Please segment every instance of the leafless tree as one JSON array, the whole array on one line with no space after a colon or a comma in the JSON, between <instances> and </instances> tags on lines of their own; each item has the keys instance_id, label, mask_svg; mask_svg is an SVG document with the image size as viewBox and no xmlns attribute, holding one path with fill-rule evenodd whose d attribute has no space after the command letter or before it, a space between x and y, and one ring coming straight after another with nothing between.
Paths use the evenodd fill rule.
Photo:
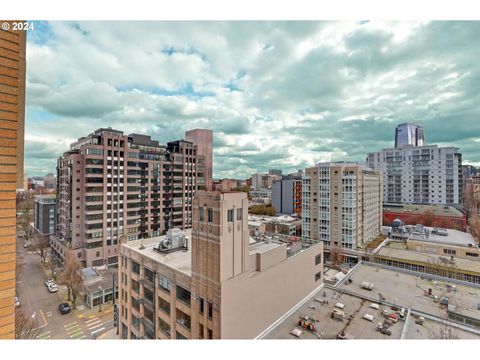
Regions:
<instances>
[{"instance_id":1,"label":"leafless tree","mask_svg":"<svg viewBox=\"0 0 480 360\"><path fill-rule=\"evenodd\" d=\"M79 294L82 288L83 284L83 280L80 274L82 267L80 262L76 256L74 252L70 251L67 255L64 262L64 268L59 278L59 283L67 286L68 294L68 300L72 302L73 307L75 307L76 301Z\"/></svg>"},{"instance_id":2,"label":"leafless tree","mask_svg":"<svg viewBox=\"0 0 480 360\"><path fill-rule=\"evenodd\" d=\"M21 308L17 308L15 312L15 339L36 339L39 333L37 321L33 318L28 316Z\"/></svg>"},{"instance_id":3,"label":"leafless tree","mask_svg":"<svg viewBox=\"0 0 480 360\"><path fill-rule=\"evenodd\" d=\"M51 273L50 277L53 278L54 278L56 266L56 264L52 255L50 255L50 259L48 263L47 264L48 269L52 272Z\"/></svg>"},{"instance_id":4,"label":"leafless tree","mask_svg":"<svg viewBox=\"0 0 480 360\"><path fill-rule=\"evenodd\" d=\"M32 235L32 229L30 224L33 220L33 216L32 212L33 208L33 199L27 199L17 204L17 209L21 211L22 213L18 222L18 224L25 234L25 240L27 241L31 239Z\"/></svg>"},{"instance_id":5,"label":"leafless tree","mask_svg":"<svg viewBox=\"0 0 480 360\"><path fill-rule=\"evenodd\" d=\"M34 250L38 252L41 258L42 264L44 266L45 266L45 262L48 254L49 252L49 240L47 236L40 235L35 237L32 245L33 249Z\"/></svg>"},{"instance_id":6,"label":"leafless tree","mask_svg":"<svg viewBox=\"0 0 480 360\"><path fill-rule=\"evenodd\" d=\"M430 265L434 271L435 275L451 278L455 279L458 271L458 267L455 263L454 259L448 259L444 257L435 257L430 260Z\"/></svg>"},{"instance_id":7,"label":"leafless tree","mask_svg":"<svg viewBox=\"0 0 480 360\"><path fill-rule=\"evenodd\" d=\"M433 224L434 220L434 215L433 210L428 209L424 211L420 217L420 219L419 223L423 224L422 225L430 227Z\"/></svg>"}]
</instances>

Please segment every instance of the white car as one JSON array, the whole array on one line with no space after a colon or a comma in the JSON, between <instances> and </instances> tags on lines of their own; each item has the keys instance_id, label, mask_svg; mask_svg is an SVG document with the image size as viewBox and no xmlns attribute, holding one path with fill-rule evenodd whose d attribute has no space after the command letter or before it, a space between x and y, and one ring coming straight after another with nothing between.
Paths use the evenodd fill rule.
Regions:
<instances>
[{"instance_id":1,"label":"white car","mask_svg":"<svg viewBox=\"0 0 480 360\"><path fill-rule=\"evenodd\" d=\"M55 283L53 279L48 279L45 283L46 287L48 287L52 285L55 285Z\"/></svg>"},{"instance_id":2,"label":"white car","mask_svg":"<svg viewBox=\"0 0 480 360\"><path fill-rule=\"evenodd\" d=\"M56 284L52 284L48 286L48 289L50 293L53 293L58 291L58 288Z\"/></svg>"},{"instance_id":3,"label":"white car","mask_svg":"<svg viewBox=\"0 0 480 360\"><path fill-rule=\"evenodd\" d=\"M18 297L16 295L15 298L15 307L19 307L20 306L20 302Z\"/></svg>"}]
</instances>

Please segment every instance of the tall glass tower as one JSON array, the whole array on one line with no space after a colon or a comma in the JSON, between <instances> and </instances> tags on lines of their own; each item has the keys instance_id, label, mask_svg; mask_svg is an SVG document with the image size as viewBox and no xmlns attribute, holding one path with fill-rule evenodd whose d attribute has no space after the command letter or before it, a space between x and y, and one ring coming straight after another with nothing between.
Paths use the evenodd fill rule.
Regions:
<instances>
[{"instance_id":1,"label":"tall glass tower","mask_svg":"<svg viewBox=\"0 0 480 360\"><path fill-rule=\"evenodd\" d=\"M396 126L395 131L395 148L401 148L407 146L421 146L425 145L424 132L423 126L415 124L408 123L404 123Z\"/></svg>"}]
</instances>

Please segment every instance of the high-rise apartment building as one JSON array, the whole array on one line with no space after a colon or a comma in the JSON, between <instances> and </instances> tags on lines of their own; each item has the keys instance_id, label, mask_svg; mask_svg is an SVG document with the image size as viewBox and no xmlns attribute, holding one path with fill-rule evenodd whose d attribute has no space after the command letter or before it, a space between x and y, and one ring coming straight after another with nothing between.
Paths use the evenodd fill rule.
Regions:
<instances>
[{"instance_id":1,"label":"high-rise apartment building","mask_svg":"<svg viewBox=\"0 0 480 360\"><path fill-rule=\"evenodd\" d=\"M71 144L71 149L58 159L57 168L57 232L52 238L52 251L61 262L68 251L74 251L85 267L117 264L118 243L160 235L170 228L177 227L183 229L191 227L192 221L192 200L196 191L204 188L204 157L197 154L197 147L190 142L181 140L170 142L164 146L153 140L149 136L136 134L125 135L120 131L109 128L97 130L93 133Z\"/></svg>"},{"instance_id":2,"label":"high-rise apartment building","mask_svg":"<svg viewBox=\"0 0 480 360\"><path fill-rule=\"evenodd\" d=\"M395 131L395 148L401 148L407 146L421 146L425 145L424 132L423 126L415 124L408 123L404 123L396 126Z\"/></svg>"},{"instance_id":3,"label":"high-rise apartment building","mask_svg":"<svg viewBox=\"0 0 480 360\"><path fill-rule=\"evenodd\" d=\"M280 169L270 169L269 171L269 175L273 175L280 176L281 178L282 174L282 170Z\"/></svg>"},{"instance_id":4,"label":"high-rise apartment building","mask_svg":"<svg viewBox=\"0 0 480 360\"><path fill-rule=\"evenodd\" d=\"M439 147L435 145L385 149L379 152L368 153L367 164L371 169L382 171L383 175L383 203L447 204L460 204L462 200L462 156L457 147Z\"/></svg>"},{"instance_id":5,"label":"high-rise apartment building","mask_svg":"<svg viewBox=\"0 0 480 360\"><path fill-rule=\"evenodd\" d=\"M121 245L119 271L120 286L119 293L120 331L122 338L179 339L244 339L257 337L307 296L320 287L323 280L323 244L319 242L298 241L291 244L289 235L283 240L256 241L249 237L247 195L242 192L197 192L193 205L193 228L184 232L177 229L170 230L167 236L129 242Z\"/></svg>"},{"instance_id":6,"label":"high-rise apartment building","mask_svg":"<svg viewBox=\"0 0 480 360\"><path fill-rule=\"evenodd\" d=\"M382 220L382 195L381 176L380 172L371 170L355 163L319 163L314 167L305 169L302 181L302 236L309 239L322 240L328 249L337 248L356 249L364 247L371 241L380 234L380 228Z\"/></svg>"},{"instance_id":7,"label":"high-rise apartment building","mask_svg":"<svg viewBox=\"0 0 480 360\"><path fill-rule=\"evenodd\" d=\"M204 157L205 175L205 185L207 190L212 190L213 178L213 131L206 129L193 129L185 132L185 140L191 142L197 146L197 154Z\"/></svg>"},{"instance_id":8,"label":"high-rise apartment building","mask_svg":"<svg viewBox=\"0 0 480 360\"><path fill-rule=\"evenodd\" d=\"M55 233L56 215L56 194L50 195L38 195L34 196L34 227L38 234L45 236L51 235Z\"/></svg>"},{"instance_id":9,"label":"high-rise apartment building","mask_svg":"<svg viewBox=\"0 0 480 360\"><path fill-rule=\"evenodd\" d=\"M272 197L272 205L275 209L278 214L286 214L290 215L294 214L301 215L302 205L302 181L300 177L300 179L288 178L283 178L285 179L273 181L271 197Z\"/></svg>"},{"instance_id":10,"label":"high-rise apartment building","mask_svg":"<svg viewBox=\"0 0 480 360\"><path fill-rule=\"evenodd\" d=\"M276 175L260 173L256 173L251 175L253 190L258 191L267 189L271 189L274 180L279 180L283 177L280 175Z\"/></svg>"},{"instance_id":11,"label":"high-rise apartment building","mask_svg":"<svg viewBox=\"0 0 480 360\"><path fill-rule=\"evenodd\" d=\"M14 299L15 295L16 237L16 189L23 188L24 123L25 103L25 73L26 31L0 30L0 165L0 339L13 339L15 335L15 310Z\"/></svg>"}]
</instances>

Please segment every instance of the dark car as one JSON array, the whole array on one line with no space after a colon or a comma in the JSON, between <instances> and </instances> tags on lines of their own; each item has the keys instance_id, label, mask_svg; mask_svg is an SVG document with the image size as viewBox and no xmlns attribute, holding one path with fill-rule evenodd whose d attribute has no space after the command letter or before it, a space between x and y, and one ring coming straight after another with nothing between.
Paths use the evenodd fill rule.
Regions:
<instances>
[{"instance_id":1,"label":"dark car","mask_svg":"<svg viewBox=\"0 0 480 360\"><path fill-rule=\"evenodd\" d=\"M58 308L60 312L62 315L65 314L69 313L71 310L71 309L68 303L61 303Z\"/></svg>"}]
</instances>

